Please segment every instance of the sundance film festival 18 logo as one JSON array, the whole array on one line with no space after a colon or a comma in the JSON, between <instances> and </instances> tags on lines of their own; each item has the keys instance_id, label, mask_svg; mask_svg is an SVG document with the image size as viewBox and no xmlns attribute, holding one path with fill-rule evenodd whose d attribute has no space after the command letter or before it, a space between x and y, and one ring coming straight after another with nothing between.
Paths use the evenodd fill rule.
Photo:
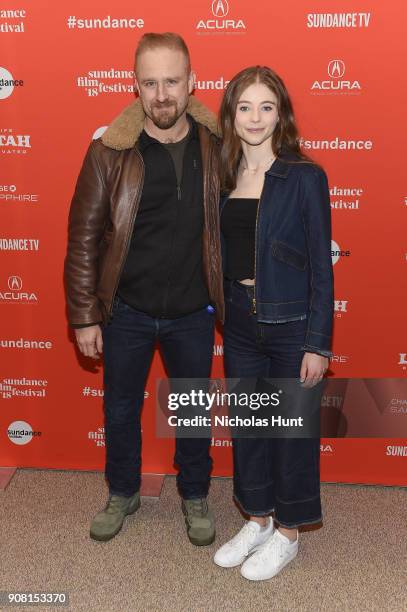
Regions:
<instances>
[{"instance_id":1,"label":"sundance film festival 18 logo","mask_svg":"<svg viewBox=\"0 0 407 612\"><path fill-rule=\"evenodd\" d=\"M27 10L19 8L12 9L0 9L0 33L24 33L25 29L25 25L24 21L27 15Z\"/></svg>"},{"instance_id":2,"label":"sundance film festival 18 logo","mask_svg":"<svg viewBox=\"0 0 407 612\"><path fill-rule=\"evenodd\" d=\"M364 191L362 187L341 187L334 185L329 189L330 195L330 205L332 210L359 210L360 199L363 195Z\"/></svg>"},{"instance_id":3,"label":"sundance film festival 18 logo","mask_svg":"<svg viewBox=\"0 0 407 612\"><path fill-rule=\"evenodd\" d=\"M233 9L231 0L213 0L210 5L211 17L204 19L200 19L196 26L197 34L208 34L212 33L216 34L228 32L226 33L242 34L246 32L246 26L243 19L236 16Z\"/></svg>"},{"instance_id":4,"label":"sundance film festival 18 logo","mask_svg":"<svg viewBox=\"0 0 407 612\"><path fill-rule=\"evenodd\" d=\"M356 95L361 93L361 86L359 81L347 78L343 78L346 71L346 67L344 61L340 59L333 59L328 62L327 69L327 78L320 80L315 80L311 87L311 93L315 95L342 95L347 94Z\"/></svg>"},{"instance_id":5,"label":"sundance film festival 18 logo","mask_svg":"<svg viewBox=\"0 0 407 612\"><path fill-rule=\"evenodd\" d=\"M76 86L83 89L89 97L94 97L105 94L123 94L134 93L134 71L130 70L117 70L113 68L98 70L89 70L87 74L76 77Z\"/></svg>"}]
</instances>

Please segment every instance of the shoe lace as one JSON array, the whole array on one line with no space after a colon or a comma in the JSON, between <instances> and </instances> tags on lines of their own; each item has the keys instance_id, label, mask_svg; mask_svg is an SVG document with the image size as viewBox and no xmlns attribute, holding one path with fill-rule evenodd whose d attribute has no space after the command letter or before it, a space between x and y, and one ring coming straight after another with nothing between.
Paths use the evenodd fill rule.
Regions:
<instances>
[{"instance_id":1,"label":"shoe lace","mask_svg":"<svg viewBox=\"0 0 407 612\"><path fill-rule=\"evenodd\" d=\"M277 538L273 536L267 540L259 550L256 556L258 562L263 562L270 559L270 551L274 558L280 559L284 556L283 553L284 548L282 542Z\"/></svg>"},{"instance_id":2,"label":"shoe lace","mask_svg":"<svg viewBox=\"0 0 407 612\"><path fill-rule=\"evenodd\" d=\"M248 522L243 527L237 535L232 539L230 543L233 548L238 548L247 556L249 552L251 545L257 536L257 532L253 525Z\"/></svg>"},{"instance_id":3,"label":"shoe lace","mask_svg":"<svg viewBox=\"0 0 407 612\"><path fill-rule=\"evenodd\" d=\"M120 496L115 495L111 495L108 500L107 505L105 511L108 513L115 513L123 507L123 501Z\"/></svg>"},{"instance_id":4,"label":"shoe lace","mask_svg":"<svg viewBox=\"0 0 407 612\"><path fill-rule=\"evenodd\" d=\"M198 499L200 498L196 499L189 500L188 505L188 514L190 514L197 517L203 517L207 512L208 508L207 503L205 499Z\"/></svg>"}]
</instances>

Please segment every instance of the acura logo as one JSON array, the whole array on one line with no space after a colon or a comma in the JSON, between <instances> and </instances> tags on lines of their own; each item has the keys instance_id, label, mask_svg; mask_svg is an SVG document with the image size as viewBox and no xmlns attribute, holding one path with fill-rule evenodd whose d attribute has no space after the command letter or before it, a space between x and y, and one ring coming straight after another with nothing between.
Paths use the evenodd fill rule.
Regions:
<instances>
[{"instance_id":1,"label":"acura logo","mask_svg":"<svg viewBox=\"0 0 407 612\"><path fill-rule=\"evenodd\" d=\"M16 276L10 276L8 279L8 286L11 291L20 291L22 288L22 281L20 277Z\"/></svg>"},{"instance_id":2,"label":"acura logo","mask_svg":"<svg viewBox=\"0 0 407 612\"><path fill-rule=\"evenodd\" d=\"M227 0L213 0L212 5L212 12L215 17L224 17L228 14L229 10L229 5Z\"/></svg>"},{"instance_id":3,"label":"acura logo","mask_svg":"<svg viewBox=\"0 0 407 612\"><path fill-rule=\"evenodd\" d=\"M345 71L345 65L343 61L341 60L337 60L337 59L329 62L328 67L328 73L331 78L340 78L344 75Z\"/></svg>"}]
</instances>

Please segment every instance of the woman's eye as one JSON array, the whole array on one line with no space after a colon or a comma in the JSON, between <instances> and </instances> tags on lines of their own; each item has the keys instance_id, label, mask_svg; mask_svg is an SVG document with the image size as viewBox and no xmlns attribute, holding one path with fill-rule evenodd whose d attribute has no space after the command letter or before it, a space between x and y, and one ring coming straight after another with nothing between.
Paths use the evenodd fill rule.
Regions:
<instances>
[{"instance_id":1,"label":"woman's eye","mask_svg":"<svg viewBox=\"0 0 407 612\"><path fill-rule=\"evenodd\" d=\"M243 111L244 112L248 110L248 106L240 106L239 109L239 111Z\"/></svg>"}]
</instances>

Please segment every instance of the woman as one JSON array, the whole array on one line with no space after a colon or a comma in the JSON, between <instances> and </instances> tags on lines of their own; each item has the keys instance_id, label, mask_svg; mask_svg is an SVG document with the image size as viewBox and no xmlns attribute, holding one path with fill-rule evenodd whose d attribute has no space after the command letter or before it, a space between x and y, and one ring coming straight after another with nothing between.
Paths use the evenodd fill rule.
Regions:
<instances>
[{"instance_id":1,"label":"woman","mask_svg":"<svg viewBox=\"0 0 407 612\"><path fill-rule=\"evenodd\" d=\"M226 314L224 330L225 373L228 378L251 377L299 378L304 387L311 387L321 381L329 365L333 308L333 284L330 241L331 235L329 192L325 172L301 153L291 101L281 78L267 67L255 66L244 70L235 76L227 87L221 106L220 117L223 139L221 154L221 178L226 195L221 204L221 226L224 263ZM263 580L273 577L296 556L298 549L298 526L321 522L319 470L319 439L237 438L233 441L234 471L234 498L249 519L237 535L218 550L214 558L215 563L223 567L233 567L242 564L241 574L249 580ZM269 516L274 510L277 527Z\"/></svg>"}]
</instances>

